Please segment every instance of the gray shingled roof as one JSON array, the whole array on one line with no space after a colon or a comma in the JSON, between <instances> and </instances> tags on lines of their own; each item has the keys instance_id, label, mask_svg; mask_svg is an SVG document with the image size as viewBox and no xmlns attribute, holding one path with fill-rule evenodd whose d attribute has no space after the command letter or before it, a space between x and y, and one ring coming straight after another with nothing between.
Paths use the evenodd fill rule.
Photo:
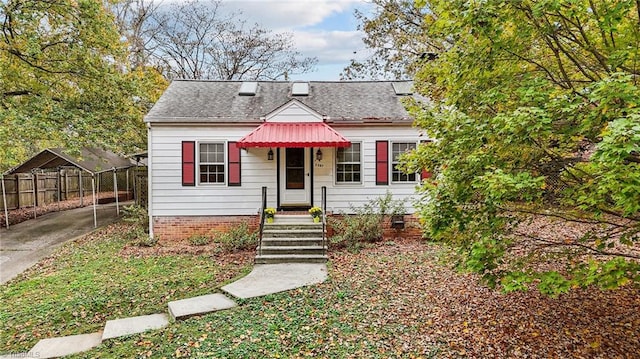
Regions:
<instances>
[{"instance_id":1,"label":"gray shingled roof","mask_svg":"<svg viewBox=\"0 0 640 359\"><path fill-rule=\"evenodd\" d=\"M407 81L309 82L309 96L291 96L291 82L273 81L259 81L255 96L238 95L242 81L218 81L178 80L172 82L145 118L146 122L259 122L261 117L265 116L294 98L326 117L328 122L363 121L412 121L401 102L403 95L396 95L393 84L398 88L408 88L412 84Z\"/></svg>"}]
</instances>

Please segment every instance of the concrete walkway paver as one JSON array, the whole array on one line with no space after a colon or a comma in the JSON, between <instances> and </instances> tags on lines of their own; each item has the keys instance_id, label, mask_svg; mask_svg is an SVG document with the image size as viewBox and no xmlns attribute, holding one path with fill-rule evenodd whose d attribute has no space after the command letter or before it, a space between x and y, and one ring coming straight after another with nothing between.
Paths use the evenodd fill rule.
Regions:
<instances>
[{"instance_id":1,"label":"concrete walkway paver","mask_svg":"<svg viewBox=\"0 0 640 359\"><path fill-rule=\"evenodd\" d=\"M175 301L169 302L168 305L170 315L175 319L185 319L192 316L204 314L215 311L227 309L237 306L235 302L224 295L219 293L217 294L213 294L196 297Z\"/></svg>"},{"instance_id":2,"label":"concrete walkway paver","mask_svg":"<svg viewBox=\"0 0 640 359\"><path fill-rule=\"evenodd\" d=\"M159 329L166 327L169 323L168 318L166 314L151 314L153 315L148 315L111 320L106 322L102 336L102 341L109 339L145 332L146 330Z\"/></svg>"},{"instance_id":3,"label":"concrete walkway paver","mask_svg":"<svg viewBox=\"0 0 640 359\"><path fill-rule=\"evenodd\" d=\"M62 337L43 339L38 342L29 352L30 355L36 358L54 358L86 351L99 345L102 340L102 332L96 332L96 333L77 335Z\"/></svg>"},{"instance_id":4,"label":"concrete walkway paver","mask_svg":"<svg viewBox=\"0 0 640 359\"><path fill-rule=\"evenodd\" d=\"M284 263L280 264L265 264L255 265L251 273L237 281L223 287L221 289L237 298L246 299L275 293L324 282L328 275L327 268L325 263Z\"/></svg>"}]
</instances>

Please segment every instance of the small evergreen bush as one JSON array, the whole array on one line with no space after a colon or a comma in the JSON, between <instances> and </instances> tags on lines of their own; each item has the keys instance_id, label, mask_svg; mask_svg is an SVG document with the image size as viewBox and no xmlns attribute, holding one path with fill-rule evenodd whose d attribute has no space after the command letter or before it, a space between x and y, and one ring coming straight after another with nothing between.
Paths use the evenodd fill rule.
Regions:
<instances>
[{"instance_id":1,"label":"small evergreen bush","mask_svg":"<svg viewBox=\"0 0 640 359\"><path fill-rule=\"evenodd\" d=\"M339 247L345 247L356 250L361 247L363 243L378 241L382 239L384 229L383 224L386 216L404 214L406 210L402 201L398 200L393 200L391 193L387 191L385 196L373 199L368 202L361 207L350 206L352 214L346 214L342 213L340 218L329 218L329 224L333 229L335 234L330 239L331 243Z\"/></svg>"},{"instance_id":2,"label":"small evergreen bush","mask_svg":"<svg viewBox=\"0 0 640 359\"><path fill-rule=\"evenodd\" d=\"M219 243L224 251L234 251L247 250L257 247L258 235L256 231L250 231L248 224L243 222L233 227L229 230L225 232L219 232L215 234L214 239L217 243Z\"/></svg>"},{"instance_id":3,"label":"small evergreen bush","mask_svg":"<svg viewBox=\"0 0 640 359\"><path fill-rule=\"evenodd\" d=\"M128 232L124 234L125 238L131 241L137 246L150 247L155 245L159 239L150 237L149 232L149 218L147 209L138 205L123 206L123 221L134 224Z\"/></svg>"},{"instance_id":4,"label":"small evergreen bush","mask_svg":"<svg viewBox=\"0 0 640 359\"><path fill-rule=\"evenodd\" d=\"M188 240L191 245L198 246L203 246L208 244L211 243L212 239L210 236L203 235L199 234L201 235L192 235L192 236L188 238Z\"/></svg>"}]
</instances>

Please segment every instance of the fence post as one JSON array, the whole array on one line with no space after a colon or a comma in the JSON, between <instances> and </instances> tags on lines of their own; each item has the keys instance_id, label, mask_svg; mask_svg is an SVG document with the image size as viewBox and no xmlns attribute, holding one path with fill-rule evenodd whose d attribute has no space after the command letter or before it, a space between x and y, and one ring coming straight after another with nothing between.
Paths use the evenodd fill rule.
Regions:
<instances>
[{"instance_id":1,"label":"fence post","mask_svg":"<svg viewBox=\"0 0 640 359\"><path fill-rule=\"evenodd\" d=\"M5 217L6 227L8 230L9 226L9 221L7 204L6 195L4 174L0 174L0 179L2 186L3 203L4 207Z\"/></svg>"}]
</instances>

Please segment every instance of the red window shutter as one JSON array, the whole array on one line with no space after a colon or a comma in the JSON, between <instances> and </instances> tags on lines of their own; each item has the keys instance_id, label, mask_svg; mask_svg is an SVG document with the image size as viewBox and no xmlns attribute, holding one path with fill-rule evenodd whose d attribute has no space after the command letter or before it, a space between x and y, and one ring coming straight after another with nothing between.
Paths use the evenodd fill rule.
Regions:
<instances>
[{"instance_id":1,"label":"red window shutter","mask_svg":"<svg viewBox=\"0 0 640 359\"><path fill-rule=\"evenodd\" d=\"M195 141L182 141L182 186L195 186L195 171L196 167L195 162Z\"/></svg>"},{"instance_id":2,"label":"red window shutter","mask_svg":"<svg viewBox=\"0 0 640 359\"><path fill-rule=\"evenodd\" d=\"M228 173L228 186L241 186L241 170L240 153L240 149L237 145L237 142L228 142L228 164L229 168Z\"/></svg>"},{"instance_id":3,"label":"red window shutter","mask_svg":"<svg viewBox=\"0 0 640 359\"><path fill-rule=\"evenodd\" d=\"M389 181L388 180L389 171L388 164L388 141L376 141L376 185L388 185Z\"/></svg>"},{"instance_id":4,"label":"red window shutter","mask_svg":"<svg viewBox=\"0 0 640 359\"><path fill-rule=\"evenodd\" d=\"M422 180L430 178L432 174L427 169L423 169L421 173L421 178ZM421 144L428 144L432 142L431 140L424 140L426 141L421 141Z\"/></svg>"}]
</instances>

